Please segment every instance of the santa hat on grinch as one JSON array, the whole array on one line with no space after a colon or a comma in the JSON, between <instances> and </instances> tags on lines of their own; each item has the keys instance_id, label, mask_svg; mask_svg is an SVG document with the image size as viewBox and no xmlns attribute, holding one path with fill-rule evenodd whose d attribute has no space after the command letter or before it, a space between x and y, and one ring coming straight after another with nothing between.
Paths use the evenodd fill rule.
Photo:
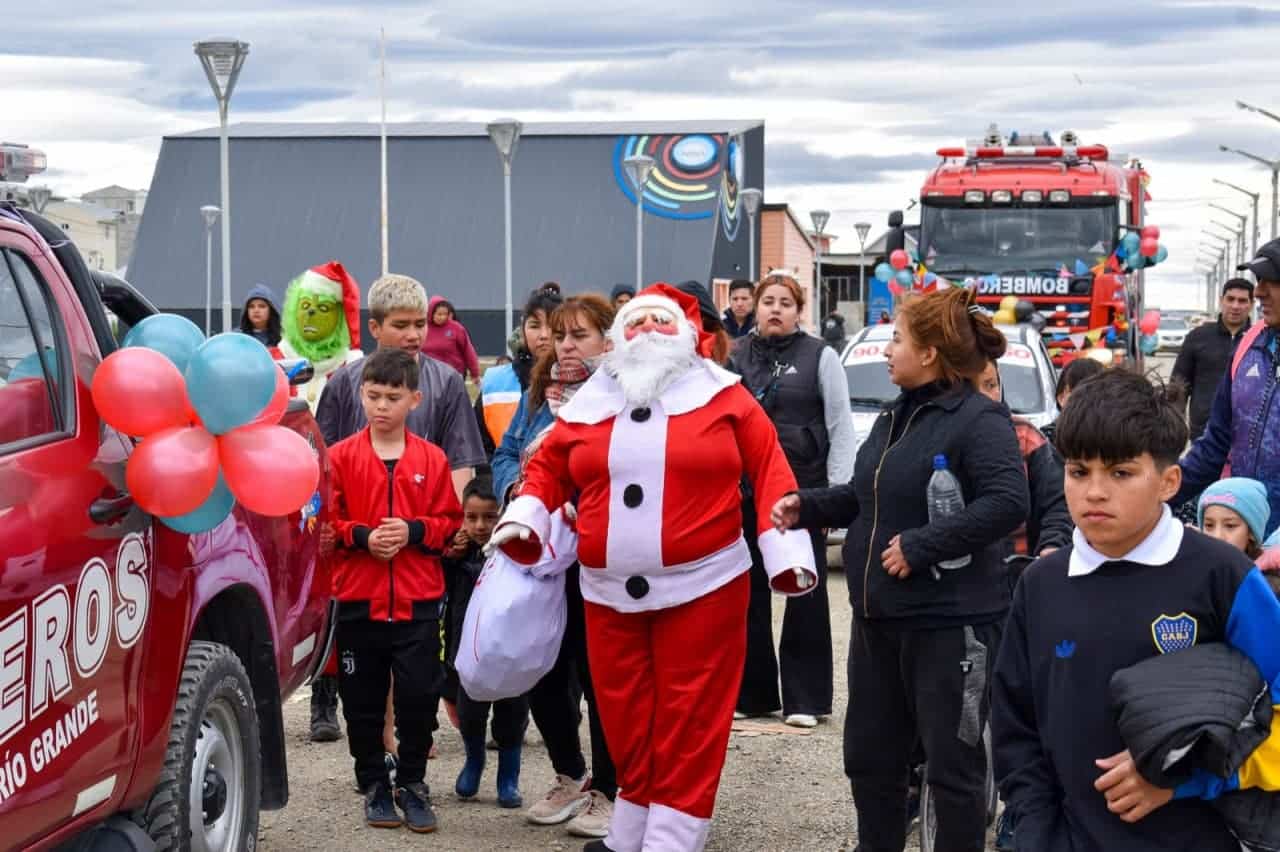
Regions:
<instances>
[{"instance_id":1,"label":"santa hat on grinch","mask_svg":"<svg viewBox=\"0 0 1280 852\"><path fill-rule=\"evenodd\" d=\"M676 317L678 325L690 328L696 341L695 349L702 358L710 358L715 346L715 335L705 330L697 298L665 282L657 282L640 291L636 296L618 309L612 333L620 337L629 319L647 310L662 309Z\"/></svg>"},{"instance_id":2,"label":"santa hat on grinch","mask_svg":"<svg viewBox=\"0 0 1280 852\"><path fill-rule=\"evenodd\" d=\"M341 301L352 350L360 347L360 291L357 283L338 260L310 268L292 283L302 292Z\"/></svg>"}]
</instances>

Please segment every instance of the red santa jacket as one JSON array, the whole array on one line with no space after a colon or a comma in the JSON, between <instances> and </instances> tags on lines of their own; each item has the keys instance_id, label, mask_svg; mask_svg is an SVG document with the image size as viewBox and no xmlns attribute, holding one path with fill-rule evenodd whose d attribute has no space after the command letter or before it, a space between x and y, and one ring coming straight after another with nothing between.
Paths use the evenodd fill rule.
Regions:
<instances>
[{"instance_id":1,"label":"red santa jacket","mask_svg":"<svg viewBox=\"0 0 1280 852\"><path fill-rule=\"evenodd\" d=\"M780 533L768 524L772 505L797 486L769 418L733 374L705 361L675 382L646 408L628 406L618 383L600 369L560 412L558 421L528 464L522 492L511 502L500 524L520 523L534 530L535 541L509 541L503 549L514 559L528 565L538 557L550 531L550 512L577 495L582 592L586 599L626 612L659 609L679 605L718 589L750 567L750 557L742 532L740 480L744 472L753 484L760 525L756 531L767 571L776 591L798 593L792 567L814 572L813 554L807 532Z\"/></svg>"},{"instance_id":2,"label":"red santa jacket","mask_svg":"<svg viewBox=\"0 0 1280 852\"><path fill-rule=\"evenodd\" d=\"M440 600L446 592L439 555L461 524L462 511L452 484L449 465L442 449L407 431L404 453L396 464L393 478L389 478L385 462L375 454L367 427L329 450L334 491L333 524L338 546L334 554L334 595L342 604L367 602L369 619L407 621L415 617L415 603ZM358 527L376 529L387 516L422 522L422 542L406 546L390 562L381 561L356 543Z\"/></svg>"}]
</instances>

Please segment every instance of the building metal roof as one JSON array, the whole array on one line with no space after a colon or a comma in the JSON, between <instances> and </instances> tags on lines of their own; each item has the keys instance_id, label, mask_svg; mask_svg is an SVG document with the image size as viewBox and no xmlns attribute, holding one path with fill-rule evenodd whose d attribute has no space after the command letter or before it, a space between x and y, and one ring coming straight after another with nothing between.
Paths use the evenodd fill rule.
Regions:
<instances>
[{"instance_id":1,"label":"building metal roof","mask_svg":"<svg viewBox=\"0 0 1280 852\"><path fill-rule=\"evenodd\" d=\"M522 124L522 137L529 136L598 136L709 133L742 133L764 126L761 120L709 120L605 122L530 122ZM228 125L229 138L380 138L381 128L377 122L296 122L286 123L264 122L248 122ZM388 137L488 137L485 122L403 122L386 124ZM164 139L201 138L219 138L219 128L211 127L183 133L168 135Z\"/></svg>"}]
</instances>

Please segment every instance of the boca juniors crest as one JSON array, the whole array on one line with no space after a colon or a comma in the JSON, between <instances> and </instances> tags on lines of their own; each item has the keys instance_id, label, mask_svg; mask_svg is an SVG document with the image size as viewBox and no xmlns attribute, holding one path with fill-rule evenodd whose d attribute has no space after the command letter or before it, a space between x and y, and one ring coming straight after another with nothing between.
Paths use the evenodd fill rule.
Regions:
<instances>
[{"instance_id":1,"label":"boca juniors crest","mask_svg":"<svg viewBox=\"0 0 1280 852\"><path fill-rule=\"evenodd\" d=\"M1151 627L1153 640L1160 653L1165 654L1188 649L1196 644L1198 624L1196 619L1185 612L1172 616L1163 614L1152 622Z\"/></svg>"}]
</instances>

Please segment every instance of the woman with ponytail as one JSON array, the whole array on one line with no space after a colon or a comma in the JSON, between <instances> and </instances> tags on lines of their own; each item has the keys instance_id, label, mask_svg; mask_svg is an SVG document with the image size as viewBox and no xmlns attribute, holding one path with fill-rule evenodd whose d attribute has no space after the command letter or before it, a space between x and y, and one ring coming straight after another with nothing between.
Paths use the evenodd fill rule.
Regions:
<instances>
[{"instance_id":1,"label":"woman with ponytail","mask_svg":"<svg viewBox=\"0 0 1280 852\"><path fill-rule=\"evenodd\" d=\"M986 760L982 737L989 709L987 682L1010 598L1001 542L1027 519L1029 497L1019 447L1009 415L974 387L988 362L1003 355L1007 340L976 304L972 290L951 287L911 299L900 309L886 354L889 377L903 392L883 410L858 453L849 485L802 490L777 502L772 517L778 528L848 527L843 556L854 617L848 661L849 700L844 732L844 769L851 781L858 820L859 848L865 852L902 852L906 834L908 772L916 742L922 746L937 813L936 850L984 849ZM965 506L960 512L930 519L926 490L936 465L944 463L960 484Z\"/></svg>"}]
</instances>

